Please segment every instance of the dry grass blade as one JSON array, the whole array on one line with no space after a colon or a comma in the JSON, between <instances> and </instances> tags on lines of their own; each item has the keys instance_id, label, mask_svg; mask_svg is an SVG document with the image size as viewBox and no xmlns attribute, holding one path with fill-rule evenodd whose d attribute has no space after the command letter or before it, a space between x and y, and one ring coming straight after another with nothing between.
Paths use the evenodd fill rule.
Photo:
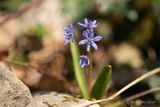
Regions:
<instances>
[{"instance_id":1,"label":"dry grass blade","mask_svg":"<svg viewBox=\"0 0 160 107\"><path fill-rule=\"evenodd\" d=\"M134 95L127 98L126 97L126 101L130 101L138 98L146 95L152 93L160 91L160 87L154 87L156 88L152 88L148 90L144 91Z\"/></svg>"},{"instance_id":2,"label":"dry grass blade","mask_svg":"<svg viewBox=\"0 0 160 107\"><path fill-rule=\"evenodd\" d=\"M131 87L141 81L147 78L148 77L149 77L159 72L160 72L160 67L159 67L155 69L148 72L149 73L144 74L133 81L121 89L113 95L107 99L113 99L119 95L123 92Z\"/></svg>"}]
</instances>

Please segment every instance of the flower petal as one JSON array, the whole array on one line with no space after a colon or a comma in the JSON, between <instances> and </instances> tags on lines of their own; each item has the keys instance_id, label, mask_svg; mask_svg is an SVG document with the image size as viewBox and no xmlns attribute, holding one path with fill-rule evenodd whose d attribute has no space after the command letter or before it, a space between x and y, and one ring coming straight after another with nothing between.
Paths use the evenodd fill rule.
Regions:
<instances>
[{"instance_id":1,"label":"flower petal","mask_svg":"<svg viewBox=\"0 0 160 107\"><path fill-rule=\"evenodd\" d=\"M92 47L96 50L98 49L97 45L95 44L97 43L91 42Z\"/></svg>"},{"instance_id":2,"label":"flower petal","mask_svg":"<svg viewBox=\"0 0 160 107\"><path fill-rule=\"evenodd\" d=\"M89 42L87 45L87 50L89 53L90 49L91 46Z\"/></svg>"},{"instance_id":3,"label":"flower petal","mask_svg":"<svg viewBox=\"0 0 160 107\"><path fill-rule=\"evenodd\" d=\"M95 24L93 25L92 23L92 28L95 28L99 25Z\"/></svg>"},{"instance_id":4,"label":"flower petal","mask_svg":"<svg viewBox=\"0 0 160 107\"><path fill-rule=\"evenodd\" d=\"M79 41L79 43L77 44L81 45L85 44L89 41L86 39Z\"/></svg>"},{"instance_id":5,"label":"flower petal","mask_svg":"<svg viewBox=\"0 0 160 107\"><path fill-rule=\"evenodd\" d=\"M69 30L69 27L64 27L65 32L67 30Z\"/></svg>"},{"instance_id":6,"label":"flower petal","mask_svg":"<svg viewBox=\"0 0 160 107\"><path fill-rule=\"evenodd\" d=\"M95 43L96 42L99 41L104 37L100 36L97 36L92 39Z\"/></svg>"},{"instance_id":7,"label":"flower petal","mask_svg":"<svg viewBox=\"0 0 160 107\"><path fill-rule=\"evenodd\" d=\"M94 25L98 22L95 20L91 23Z\"/></svg>"},{"instance_id":8,"label":"flower petal","mask_svg":"<svg viewBox=\"0 0 160 107\"><path fill-rule=\"evenodd\" d=\"M88 29L85 31L83 31L83 36L88 39L90 39L94 37L94 33L92 29Z\"/></svg>"},{"instance_id":9,"label":"flower petal","mask_svg":"<svg viewBox=\"0 0 160 107\"><path fill-rule=\"evenodd\" d=\"M74 42L74 35L72 33L72 42Z\"/></svg>"},{"instance_id":10,"label":"flower petal","mask_svg":"<svg viewBox=\"0 0 160 107\"><path fill-rule=\"evenodd\" d=\"M71 41L67 39L66 39L64 43L64 45L66 45Z\"/></svg>"},{"instance_id":11,"label":"flower petal","mask_svg":"<svg viewBox=\"0 0 160 107\"><path fill-rule=\"evenodd\" d=\"M82 65L81 63L81 67L84 68L85 66L84 62Z\"/></svg>"},{"instance_id":12,"label":"flower petal","mask_svg":"<svg viewBox=\"0 0 160 107\"><path fill-rule=\"evenodd\" d=\"M86 17L84 20L85 25L86 24L88 23L88 19Z\"/></svg>"},{"instance_id":13,"label":"flower petal","mask_svg":"<svg viewBox=\"0 0 160 107\"><path fill-rule=\"evenodd\" d=\"M78 25L85 27L87 27L86 24L80 23L78 21Z\"/></svg>"},{"instance_id":14,"label":"flower petal","mask_svg":"<svg viewBox=\"0 0 160 107\"><path fill-rule=\"evenodd\" d=\"M83 36L84 38L88 38L88 36L87 31L83 31Z\"/></svg>"},{"instance_id":15,"label":"flower petal","mask_svg":"<svg viewBox=\"0 0 160 107\"><path fill-rule=\"evenodd\" d=\"M80 64L82 68L84 68L85 64L82 58L80 56Z\"/></svg>"},{"instance_id":16,"label":"flower petal","mask_svg":"<svg viewBox=\"0 0 160 107\"><path fill-rule=\"evenodd\" d=\"M93 38L94 37L94 33L93 29L89 30L88 31L88 36L89 38Z\"/></svg>"}]
</instances>

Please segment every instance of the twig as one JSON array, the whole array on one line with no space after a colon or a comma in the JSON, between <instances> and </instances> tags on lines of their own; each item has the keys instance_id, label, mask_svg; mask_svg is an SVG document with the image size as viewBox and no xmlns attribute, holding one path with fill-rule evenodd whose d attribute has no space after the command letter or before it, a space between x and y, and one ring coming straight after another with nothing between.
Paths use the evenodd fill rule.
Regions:
<instances>
[{"instance_id":1,"label":"twig","mask_svg":"<svg viewBox=\"0 0 160 107\"><path fill-rule=\"evenodd\" d=\"M84 107L95 104L103 102L106 102L112 100L128 89L139 82L147 78L148 77L149 77L155 74L160 72L160 67L159 67L155 69L148 72L149 73L144 74L133 81L124 87L114 94L109 97L105 99L98 100L89 102L82 104L77 105L75 106L71 106L74 107Z\"/></svg>"},{"instance_id":2,"label":"twig","mask_svg":"<svg viewBox=\"0 0 160 107\"><path fill-rule=\"evenodd\" d=\"M147 90L134 95L127 98L126 97L126 101L130 101L138 98L146 95L152 93L159 91L160 91L160 87L154 87L156 88L152 88Z\"/></svg>"},{"instance_id":3,"label":"twig","mask_svg":"<svg viewBox=\"0 0 160 107\"><path fill-rule=\"evenodd\" d=\"M33 2L20 10L18 10L15 12L9 15L3 20L0 22L0 26L2 26L11 19L18 17L22 15L26 12L28 11L33 7L42 3L42 1L45 1L43 0L33 0Z\"/></svg>"}]
</instances>

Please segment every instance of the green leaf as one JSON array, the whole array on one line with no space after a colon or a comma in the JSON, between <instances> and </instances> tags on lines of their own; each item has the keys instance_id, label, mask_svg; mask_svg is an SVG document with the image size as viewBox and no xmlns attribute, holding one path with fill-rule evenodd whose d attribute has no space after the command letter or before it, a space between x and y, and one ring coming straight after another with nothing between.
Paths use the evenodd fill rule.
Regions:
<instances>
[{"instance_id":1,"label":"green leaf","mask_svg":"<svg viewBox=\"0 0 160 107\"><path fill-rule=\"evenodd\" d=\"M100 99L104 93L107 85L108 85L110 78L111 78L112 70L110 65L106 65L100 72L95 82L91 91L90 98Z\"/></svg>"},{"instance_id":2,"label":"green leaf","mask_svg":"<svg viewBox=\"0 0 160 107\"><path fill-rule=\"evenodd\" d=\"M41 25L37 25L34 29L33 27L33 31L39 39L42 39L47 33L46 29Z\"/></svg>"},{"instance_id":3,"label":"green leaf","mask_svg":"<svg viewBox=\"0 0 160 107\"><path fill-rule=\"evenodd\" d=\"M25 62L29 61L28 60L27 56L22 55L18 54L14 55L11 59L13 61Z\"/></svg>"},{"instance_id":4,"label":"green leaf","mask_svg":"<svg viewBox=\"0 0 160 107\"><path fill-rule=\"evenodd\" d=\"M88 99L89 98L89 94L86 80L85 76L84 72L85 73L80 66L79 61L79 51L75 41L73 44L71 41L70 44L71 51L73 62L75 75L80 89L82 94L84 98Z\"/></svg>"}]
</instances>

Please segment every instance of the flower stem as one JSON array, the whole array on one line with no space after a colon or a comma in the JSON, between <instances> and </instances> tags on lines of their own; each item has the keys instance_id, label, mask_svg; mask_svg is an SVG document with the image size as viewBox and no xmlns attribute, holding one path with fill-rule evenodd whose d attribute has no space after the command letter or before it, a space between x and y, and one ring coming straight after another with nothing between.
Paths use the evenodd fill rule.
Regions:
<instances>
[{"instance_id":1,"label":"flower stem","mask_svg":"<svg viewBox=\"0 0 160 107\"><path fill-rule=\"evenodd\" d=\"M93 68L91 67L93 67L92 63L93 65L92 60L92 53L91 50L88 54L88 56L90 60L90 64L87 70L88 76L87 75L88 81L89 91L91 91L92 81L93 80L92 75L93 71L92 73Z\"/></svg>"}]
</instances>

